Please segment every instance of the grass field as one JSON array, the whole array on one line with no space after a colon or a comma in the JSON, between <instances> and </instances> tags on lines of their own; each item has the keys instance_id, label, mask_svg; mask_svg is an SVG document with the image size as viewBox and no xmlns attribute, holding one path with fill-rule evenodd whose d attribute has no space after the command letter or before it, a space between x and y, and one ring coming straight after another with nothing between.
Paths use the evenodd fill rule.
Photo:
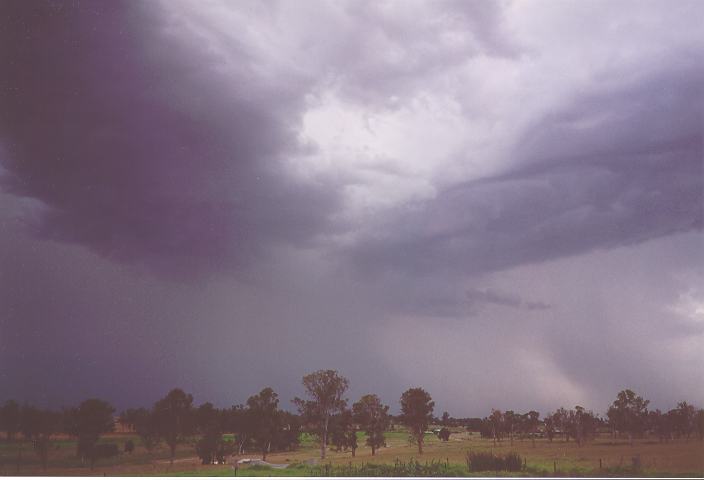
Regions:
<instances>
[{"instance_id":1,"label":"grass field","mask_svg":"<svg viewBox=\"0 0 704 480\"><path fill-rule=\"evenodd\" d=\"M443 442L432 435L427 435L423 456L418 456L416 447L409 444L408 433L401 431L387 432L387 447L381 449L373 458L368 447L360 447L353 458L350 452L329 451L325 464L320 464L318 448L313 438L304 435L299 449L292 452L271 453L267 458L268 462L291 464L287 469L271 469L264 467L240 467L237 476L307 476L317 474L334 474L359 471L373 472L374 465L412 462L442 464L444 476L470 476L464 458L468 451L501 453L518 452L525 461L525 470L511 474L499 471L498 475L541 476L628 476L637 473L632 470L633 458L638 456L641 466L638 476L687 476L704 477L704 442L696 440L679 440L662 443L652 439L637 439L632 446L626 440L614 440L608 436L600 437L580 447L573 442L536 440L535 445L529 440L515 440L511 446L508 439L495 446L493 442L465 432L454 433L448 442ZM174 464L170 465L167 450L162 446L150 454L140 444L138 437L127 434L114 434L103 437L102 442L123 444L130 438L138 445L133 454L97 461L93 472L75 456L75 442L69 439L57 440L51 452L47 471L43 470L29 443L0 443L0 475L115 475L234 476L235 472L230 465L201 465L194 452L193 444L185 444L179 447ZM257 459L261 456L253 453L239 457ZM498 472L481 472L477 475L494 476ZM364 446L364 436L360 433L358 445Z\"/></svg>"}]
</instances>

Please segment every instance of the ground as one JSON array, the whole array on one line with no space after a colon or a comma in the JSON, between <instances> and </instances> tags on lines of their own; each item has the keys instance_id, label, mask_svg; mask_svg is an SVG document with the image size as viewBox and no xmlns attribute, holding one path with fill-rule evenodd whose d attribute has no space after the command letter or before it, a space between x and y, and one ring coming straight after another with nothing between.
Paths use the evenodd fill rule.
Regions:
<instances>
[{"instance_id":1,"label":"ground","mask_svg":"<svg viewBox=\"0 0 704 480\"><path fill-rule=\"evenodd\" d=\"M626 441L603 435L583 446L578 446L572 441L537 439L535 444L530 440L505 440L495 446L494 442L466 432L454 433L448 442L443 442L433 435L427 435L423 455L418 455L416 446L410 444L408 434L403 431L387 432L387 447L379 450L373 458L370 449L364 445L364 436L359 434L359 448L354 459L350 452L329 451L325 462L337 466L360 466L364 464L392 464L416 459L422 463L443 462L454 476L468 474L464 457L468 451L503 453L515 451L525 460L526 470L517 474L527 475L590 475L627 474L632 466L634 457L639 457L642 468L641 475L680 475L704 477L704 442L697 440L678 440L661 443L654 439L637 439L632 446ZM107 443L117 443L121 450L127 440L132 439L137 446L133 455L123 454L116 458L97 461L93 472L75 456L75 442L69 439L59 439L51 452L48 471L43 470L29 443L19 442L0 442L0 474L5 475L106 475L210 475L231 476L235 474L231 465L213 465L203 466L195 455L193 444L179 446L174 466L170 465L167 449L163 446L150 454L142 447L138 437L128 434L110 434L100 441ZM292 464L290 468L282 470L242 467L236 472L240 476L304 476L311 473L311 464L323 465L319 458L319 450L312 438L304 435L301 447L297 451L272 453L267 457L268 462ZM239 458L262 458L257 453L247 453ZM494 471L483 475L495 475Z\"/></svg>"}]
</instances>

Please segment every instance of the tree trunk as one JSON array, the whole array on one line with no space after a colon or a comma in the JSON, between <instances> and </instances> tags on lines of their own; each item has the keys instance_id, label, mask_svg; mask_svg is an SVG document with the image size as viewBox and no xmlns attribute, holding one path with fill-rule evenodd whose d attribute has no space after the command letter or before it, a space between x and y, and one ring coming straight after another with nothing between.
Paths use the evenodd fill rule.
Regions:
<instances>
[{"instance_id":1,"label":"tree trunk","mask_svg":"<svg viewBox=\"0 0 704 480\"><path fill-rule=\"evenodd\" d=\"M372 456L376 455L375 454L375 446L372 445L371 448Z\"/></svg>"},{"instance_id":2,"label":"tree trunk","mask_svg":"<svg viewBox=\"0 0 704 480\"><path fill-rule=\"evenodd\" d=\"M422 453L423 437L424 433L421 429L418 434L417 442L418 444L418 451L419 455L422 455L423 451Z\"/></svg>"},{"instance_id":3,"label":"tree trunk","mask_svg":"<svg viewBox=\"0 0 704 480\"><path fill-rule=\"evenodd\" d=\"M325 459L327 439L328 427L328 422L329 418L328 415L325 415L324 420L321 442L321 459Z\"/></svg>"}]
</instances>

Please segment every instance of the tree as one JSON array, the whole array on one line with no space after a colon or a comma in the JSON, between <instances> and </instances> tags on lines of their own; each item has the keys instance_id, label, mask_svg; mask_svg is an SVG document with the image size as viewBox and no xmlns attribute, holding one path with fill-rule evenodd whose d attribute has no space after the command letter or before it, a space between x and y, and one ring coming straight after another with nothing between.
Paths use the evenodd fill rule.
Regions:
<instances>
[{"instance_id":1,"label":"tree","mask_svg":"<svg viewBox=\"0 0 704 480\"><path fill-rule=\"evenodd\" d=\"M657 435L660 442L669 440L672 436L673 429L672 412L664 413L664 414L658 409L648 412L648 429Z\"/></svg>"},{"instance_id":2,"label":"tree","mask_svg":"<svg viewBox=\"0 0 704 480\"><path fill-rule=\"evenodd\" d=\"M4 430L6 432L7 440L10 441L14 440L15 434L19 431L20 423L20 406L13 400L8 400L0 409L0 430Z\"/></svg>"},{"instance_id":3,"label":"tree","mask_svg":"<svg viewBox=\"0 0 704 480\"><path fill-rule=\"evenodd\" d=\"M617 398L607 412L609 422L614 429L628 434L630 443L633 444L633 436L642 434L647 423L648 410L647 409L648 401L637 395L632 390L628 389L618 393Z\"/></svg>"},{"instance_id":4,"label":"tree","mask_svg":"<svg viewBox=\"0 0 704 480\"><path fill-rule=\"evenodd\" d=\"M114 423L113 414L115 410L109 403L98 399L88 399L81 403L78 408L71 409L67 413L67 432L72 435L78 437L77 448L78 454L84 458L88 458L90 462L90 468L93 469L96 456L95 453L95 447L102 434L113 431L114 427Z\"/></svg>"},{"instance_id":5,"label":"tree","mask_svg":"<svg viewBox=\"0 0 704 480\"><path fill-rule=\"evenodd\" d=\"M502 439L504 427L504 414L500 410L496 409L492 409L491 415L488 419L489 424L491 429L491 434L494 441L495 446L498 438L499 442Z\"/></svg>"},{"instance_id":6,"label":"tree","mask_svg":"<svg viewBox=\"0 0 704 480\"><path fill-rule=\"evenodd\" d=\"M236 445L236 452L241 455L252 441L254 427L251 416L250 411L242 405L235 405L224 412L224 419L225 423L224 427L227 432L234 434Z\"/></svg>"},{"instance_id":7,"label":"tree","mask_svg":"<svg viewBox=\"0 0 704 480\"><path fill-rule=\"evenodd\" d=\"M411 388L403 393L400 401L402 413L402 421L409 429L412 437L418 445L418 453L422 455L422 449L425 431L432 420L432 414L435 403L427 392L421 388Z\"/></svg>"},{"instance_id":8,"label":"tree","mask_svg":"<svg viewBox=\"0 0 704 480\"><path fill-rule=\"evenodd\" d=\"M528 434L531 438L533 447L535 447L535 438L538 432L539 418L539 412L532 410L522 416L522 424L524 432Z\"/></svg>"},{"instance_id":9,"label":"tree","mask_svg":"<svg viewBox=\"0 0 704 480\"><path fill-rule=\"evenodd\" d=\"M552 442L555 435L556 428L553 416L554 415L549 413L545 418L544 423L545 433L549 440L549 442Z\"/></svg>"},{"instance_id":10,"label":"tree","mask_svg":"<svg viewBox=\"0 0 704 480\"><path fill-rule=\"evenodd\" d=\"M326 448L328 437L329 422L331 415L342 411L347 406L347 400L343 396L349 385L348 380L340 375L334 370L319 370L303 377L302 382L307 394L310 398L306 401L297 397L293 401L297 406L306 423L310 425L311 429L318 437L320 441L321 459L325 459Z\"/></svg>"},{"instance_id":11,"label":"tree","mask_svg":"<svg viewBox=\"0 0 704 480\"><path fill-rule=\"evenodd\" d=\"M46 410L42 410L28 405L24 405L21 410L21 416L20 429L25 439L31 441L33 449L42 463L42 467L46 470L48 460L48 456L51 449L51 436L61 431L62 425L62 420L61 415L57 412Z\"/></svg>"},{"instance_id":12,"label":"tree","mask_svg":"<svg viewBox=\"0 0 704 480\"><path fill-rule=\"evenodd\" d=\"M261 452L264 460L271 449L272 443L276 437L278 432L281 428L278 406L278 396L272 389L267 387L262 390L259 394L249 397L247 404L252 425L253 440Z\"/></svg>"},{"instance_id":13,"label":"tree","mask_svg":"<svg viewBox=\"0 0 704 480\"><path fill-rule=\"evenodd\" d=\"M451 432L448 428L444 427L443 426L438 433L438 437L443 441L445 442L449 441L450 436Z\"/></svg>"},{"instance_id":14,"label":"tree","mask_svg":"<svg viewBox=\"0 0 704 480\"><path fill-rule=\"evenodd\" d=\"M202 438L196 443L196 452L204 465L208 464L212 464L214 460L218 459L218 455L223 449L222 435L223 431L223 419L222 412L214 407L212 403L207 402L203 404L196 410L195 415L196 429L202 434Z\"/></svg>"},{"instance_id":15,"label":"tree","mask_svg":"<svg viewBox=\"0 0 704 480\"><path fill-rule=\"evenodd\" d=\"M345 409L341 412L330 417L329 431L330 443L335 446L337 451L350 449L354 458L358 444L357 446L356 432L354 424L352 411Z\"/></svg>"},{"instance_id":16,"label":"tree","mask_svg":"<svg viewBox=\"0 0 704 480\"><path fill-rule=\"evenodd\" d=\"M576 406L574 410L570 410L567 415L565 426L567 437L572 436L580 447L583 442L595 436L598 422L597 417L590 411L586 411L582 406Z\"/></svg>"},{"instance_id":17,"label":"tree","mask_svg":"<svg viewBox=\"0 0 704 480\"><path fill-rule=\"evenodd\" d=\"M186 437L192 433L194 429L193 408L193 397L180 389L173 389L162 399L155 403L153 411L156 430L161 438L166 442L170 450L170 459L172 465L174 458L177 445L185 441Z\"/></svg>"},{"instance_id":18,"label":"tree","mask_svg":"<svg viewBox=\"0 0 704 480\"><path fill-rule=\"evenodd\" d=\"M688 440L695 429L695 420L696 410L694 406L689 404L685 401L677 403L677 408L673 410L674 424L674 428L678 437L686 437Z\"/></svg>"},{"instance_id":19,"label":"tree","mask_svg":"<svg viewBox=\"0 0 704 480\"><path fill-rule=\"evenodd\" d=\"M450 416L448 412L446 411L444 411L441 418L440 423L441 425L446 426L450 426Z\"/></svg>"},{"instance_id":20,"label":"tree","mask_svg":"<svg viewBox=\"0 0 704 480\"><path fill-rule=\"evenodd\" d=\"M695 426L698 437L700 441L704 440L704 409L699 409L696 414L695 419Z\"/></svg>"},{"instance_id":21,"label":"tree","mask_svg":"<svg viewBox=\"0 0 704 480\"><path fill-rule=\"evenodd\" d=\"M379 397L373 394L369 394L361 397L359 401L353 404L353 413L355 421L360 424L361 428L365 431L366 438L366 445L370 446L372 451L372 456L374 456L377 449L385 445L385 441L384 432L389 428L390 418L388 414L389 406L383 405Z\"/></svg>"},{"instance_id":22,"label":"tree","mask_svg":"<svg viewBox=\"0 0 704 480\"><path fill-rule=\"evenodd\" d=\"M301 421L300 417L292 413L284 411L278 411L278 423L280 428L276 430L276 434L272 441L272 449L278 451L288 451L296 449L300 443Z\"/></svg>"},{"instance_id":23,"label":"tree","mask_svg":"<svg viewBox=\"0 0 704 480\"><path fill-rule=\"evenodd\" d=\"M567 427L569 416L569 412L564 408L560 406L552 415L552 422L554 426L557 433L561 433L565 434L565 441L568 442L570 437L567 431Z\"/></svg>"},{"instance_id":24,"label":"tree","mask_svg":"<svg viewBox=\"0 0 704 480\"><path fill-rule=\"evenodd\" d=\"M513 410L509 410L504 413L504 427L508 434L509 435L510 445L513 446L513 442L514 432L516 428L520 421L519 415L517 415Z\"/></svg>"},{"instance_id":25,"label":"tree","mask_svg":"<svg viewBox=\"0 0 704 480\"><path fill-rule=\"evenodd\" d=\"M160 443L159 433L156 424L154 412L143 407L137 409L129 409L121 414L120 418L122 423L130 426L137 434L140 438L142 443L149 453Z\"/></svg>"}]
</instances>

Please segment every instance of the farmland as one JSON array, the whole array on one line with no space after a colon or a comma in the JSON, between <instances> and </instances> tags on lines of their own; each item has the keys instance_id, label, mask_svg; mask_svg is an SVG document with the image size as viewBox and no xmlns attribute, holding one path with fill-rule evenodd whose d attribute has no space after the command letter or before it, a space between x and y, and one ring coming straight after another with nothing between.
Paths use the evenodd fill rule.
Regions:
<instances>
[{"instance_id":1,"label":"farmland","mask_svg":"<svg viewBox=\"0 0 704 480\"><path fill-rule=\"evenodd\" d=\"M525 462L525 469L510 475L546 476L556 475L571 476L649 475L704 476L704 441L683 439L660 442L654 438L635 439L632 446L626 439L613 439L610 435L602 434L580 447L573 441L538 439L534 442L528 439L503 440L495 445L492 439L481 438L478 434L455 429L448 442L441 441L434 435L426 435L424 453L420 457L405 430L398 429L386 433L387 447L381 448L373 458L369 448L364 447L363 433L358 432L359 447L354 458L350 452L330 450L324 464L320 463L318 446L312 437L303 433L299 449L287 452L274 452L268 455L267 461L274 464L290 464L286 469L270 469L266 467L241 465L236 473L240 476L296 476L364 472L369 464L380 465L406 464L417 461L421 464L442 464L445 476L470 476L465 459L467 452L491 452L497 454L517 452ZM230 458L228 465L202 465L194 450L195 439L179 446L173 465L170 464L168 448L163 445L148 453L136 435L114 433L103 436L101 443L116 443L121 447L130 439L137 446L132 454L121 453L118 457L98 460L92 470L75 455L76 445L74 440L62 438L53 441L47 469L43 469L30 443L21 441L0 443L0 475L21 475L169 475L234 476L235 472L231 464L237 459L258 459L262 456L252 453ZM640 460L640 471L633 469L634 457ZM478 472L481 475L494 475L498 472ZM509 475L506 471L499 475Z\"/></svg>"}]
</instances>

